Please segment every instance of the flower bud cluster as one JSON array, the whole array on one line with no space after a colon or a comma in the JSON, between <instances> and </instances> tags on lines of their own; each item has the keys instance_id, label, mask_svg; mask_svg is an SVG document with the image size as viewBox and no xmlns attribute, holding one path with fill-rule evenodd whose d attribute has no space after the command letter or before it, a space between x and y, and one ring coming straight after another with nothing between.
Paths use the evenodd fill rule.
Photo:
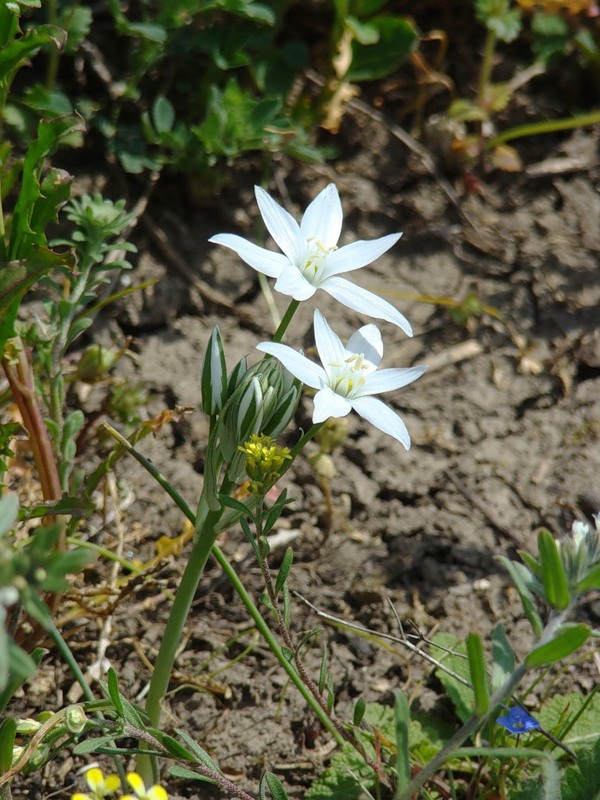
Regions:
<instances>
[{"instance_id":1,"label":"flower bud cluster","mask_svg":"<svg viewBox=\"0 0 600 800\"><path fill-rule=\"evenodd\" d=\"M283 432L295 414L301 394L301 382L295 378L275 359L267 358L249 368L246 359L242 358L227 377L223 343L217 326L212 331L203 365L201 384L203 410L217 422L218 448L233 481L240 480L244 470L244 459L240 449L252 436L260 434L275 438Z\"/></svg>"},{"instance_id":2,"label":"flower bud cluster","mask_svg":"<svg viewBox=\"0 0 600 800\"><path fill-rule=\"evenodd\" d=\"M600 513L595 518L595 526L579 521L573 523L571 536L557 542L557 546L569 586L578 594L585 590L600 587Z\"/></svg>"}]
</instances>

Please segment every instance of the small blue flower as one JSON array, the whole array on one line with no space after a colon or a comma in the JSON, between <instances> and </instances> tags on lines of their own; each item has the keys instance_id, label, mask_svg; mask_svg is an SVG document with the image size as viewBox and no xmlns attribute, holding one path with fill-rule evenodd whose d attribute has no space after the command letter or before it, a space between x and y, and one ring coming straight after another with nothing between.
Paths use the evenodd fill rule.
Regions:
<instances>
[{"instance_id":1,"label":"small blue flower","mask_svg":"<svg viewBox=\"0 0 600 800\"><path fill-rule=\"evenodd\" d=\"M533 730L540 729L540 723L532 716L519 706L516 706L509 709L507 715L498 717L496 722L505 727L511 734L518 735Z\"/></svg>"}]
</instances>

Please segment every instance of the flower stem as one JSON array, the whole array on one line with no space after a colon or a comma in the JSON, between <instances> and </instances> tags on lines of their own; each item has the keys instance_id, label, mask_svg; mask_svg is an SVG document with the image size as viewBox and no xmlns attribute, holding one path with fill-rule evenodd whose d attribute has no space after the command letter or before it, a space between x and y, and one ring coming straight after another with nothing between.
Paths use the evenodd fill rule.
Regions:
<instances>
[{"instance_id":1,"label":"flower stem","mask_svg":"<svg viewBox=\"0 0 600 800\"><path fill-rule=\"evenodd\" d=\"M289 305L285 313L281 322L271 340L276 343L281 342L282 339L297 309L300 301L296 300L292 300Z\"/></svg>"}]
</instances>

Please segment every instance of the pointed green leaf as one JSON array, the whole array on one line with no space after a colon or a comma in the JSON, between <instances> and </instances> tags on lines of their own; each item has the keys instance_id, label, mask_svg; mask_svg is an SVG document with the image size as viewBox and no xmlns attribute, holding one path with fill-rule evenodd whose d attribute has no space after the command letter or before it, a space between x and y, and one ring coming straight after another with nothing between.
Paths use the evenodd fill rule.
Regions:
<instances>
[{"instance_id":1,"label":"pointed green leaf","mask_svg":"<svg viewBox=\"0 0 600 800\"><path fill-rule=\"evenodd\" d=\"M492 635L492 657L493 661L492 676L492 688L494 692L502 686L514 670L515 664L515 655L508 641L504 627L500 624L495 626Z\"/></svg>"},{"instance_id":2,"label":"pointed green leaf","mask_svg":"<svg viewBox=\"0 0 600 800\"><path fill-rule=\"evenodd\" d=\"M122 718L124 718L124 711L118 684L118 678L116 672L113 667L110 667L107 676L107 688L108 694L118 714Z\"/></svg>"},{"instance_id":3,"label":"pointed green leaf","mask_svg":"<svg viewBox=\"0 0 600 800\"><path fill-rule=\"evenodd\" d=\"M323 644L322 650L322 654L320 666L318 686L319 692L321 695L323 692L326 684L327 676L328 660L326 648Z\"/></svg>"},{"instance_id":4,"label":"pointed green leaf","mask_svg":"<svg viewBox=\"0 0 600 800\"><path fill-rule=\"evenodd\" d=\"M598 564L580 581L576 584L574 591L577 595L580 595L587 591L594 589L600 589L600 564Z\"/></svg>"},{"instance_id":5,"label":"pointed green leaf","mask_svg":"<svg viewBox=\"0 0 600 800\"><path fill-rule=\"evenodd\" d=\"M366 703L365 698L361 696L356 702L353 711L353 726L359 726L363 720L366 709Z\"/></svg>"},{"instance_id":6,"label":"pointed green leaf","mask_svg":"<svg viewBox=\"0 0 600 800\"><path fill-rule=\"evenodd\" d=\"M541 578L544 588L547 601L552 609L562 611L568 607L570 602L570 596L567 577L561 560L556 541L548 530L542 529L538 536L538 543L541 571Z\"/></svg>"},{"instance_id":7,"label":"pointed green leaf","mask_svg":"<svg viewBox=\"0 0 600 800\"><path fill-rule=\"evenodd\" d=\"M483 716L489 708L489 691L485 658L485 654L481 637L476 633L471 633L467 638L466 643L469 662L471 681L475 697L475 711L478 716Z\"/></svg>"},{"instance_id":8,"label":"pointed green leaf","mask_svg":"<svg viewBox=\"0 0 600 800\"><path fill-rule=\"evenodd\" d=\"M191 769L178 765L173 765L168 769L169 774L185 780L192 780L215 784L217 783L216 779L209 778L198 772L195 772Z\"/></svg>"},{"instance_id":9,"label":"pointed green leaf","mask_svg":"<svg viewBox=\"0 0 600 800\"><path fill-rule=\"evenodd\" d=\"M519 565L503 556L499 556L498 559L504 566L511 578L519 595L525 614L529 622L536 637L540 638L543 628L542 621L535 607L532 595L519 569Z\"/></svg>"},{"instance_id":10,"label":"pointed green leaf","mask_svg":"<svg viewBox=\"0 0 600 800\"><path fill-rule=\"evenodd\" d=\"M16 731L16 720L11 716L7 716L0 726L0 776L9 770L12 764L13 754L13 746L15 741Z\"/></svg>"},{"instance_id":11,"label":"pointed green leaf","mask_svg":"<svg viewBox=\"0 0 600 800\"><path fill-rule=\"evenodd\" d=\"M265 776L266 783L271 793L272 800L288 800L288 796L281 782L273 773L267 772Z\"/></svg>"},{"instance_id":12,"label":"pointed green leaf","mask_svg":"<svg viewBox=\"0 0 600 800\"><path fill-rule=\"evenodd\" d=\"M575 651L586 642L590 635L590 631L589 627L583 624L573 624L565 624L559 629L555 637L550 641L534 649L526 656L525 661L528 668L537 667L553 663L566 657Z\"/></svg>"},{"instance_id":13,"label":"pointed green leaf","mask_svg":"<svg viewBox=\"0 0 600 800\"><path fill-rule=\"evenodd\" d=\"M277 576L275 588L275 594L278 595L287 579L293 563L293 549L289 546L286 550Z\"/></svg>"},{"instance_id":14,"label":"pointed green leaf","mask_svg":"<svg viewBox=\"0 0 600 800\"><path fill-rule=\"evenodd\" d=\"M181 729L176 729L176 733L183 739L190 749L195 755L200 763L202 763L204 766L218 774L222 774L222 772L218 765L203 748L184 731Z\"/></svg>"}]
</instances>

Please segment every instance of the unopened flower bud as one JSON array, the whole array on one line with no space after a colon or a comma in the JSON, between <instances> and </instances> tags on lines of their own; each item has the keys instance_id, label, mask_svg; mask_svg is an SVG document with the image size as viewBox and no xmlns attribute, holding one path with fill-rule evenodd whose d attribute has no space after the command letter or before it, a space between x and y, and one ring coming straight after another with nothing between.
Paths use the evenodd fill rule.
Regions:
<instances>
[{"instance_id":1,"label":"unopened flower bud","mask_svg":"<svg viewBox=\"0 0 600 800\"><path fill-rule=\"evenodd\" d=\"M229 399L242 383L244 378L248 372L248 365L246 357L242 357L233 369L227 381L227 386L226 399Z\"/></svg>"},{"instance_id":2,"label":"unopened flower bud","mask_svg":"<svg viewBox=\"0 0 600 800\"><path fill-rule=\"evenodd\" d=\"M219 327L215 326L212 331L206 351L201 374L201 388L202 408L207 415L212 416L221 412L225 400L227 389L227 382L226 362Z\"/></svg>"},{"instance_id":3,"label":"unopened flower bud","mask_svg":"<svg viewBox=\"0 0 600 800\"><path fill-rule=\"evenodd\" d=\"M87 717L83 710L82 706L78 705L74 705L68 709L65 716L66 726L70 733L78 734L82 733L85 728L87 721Z\"/></svg>"}]
</instances>

